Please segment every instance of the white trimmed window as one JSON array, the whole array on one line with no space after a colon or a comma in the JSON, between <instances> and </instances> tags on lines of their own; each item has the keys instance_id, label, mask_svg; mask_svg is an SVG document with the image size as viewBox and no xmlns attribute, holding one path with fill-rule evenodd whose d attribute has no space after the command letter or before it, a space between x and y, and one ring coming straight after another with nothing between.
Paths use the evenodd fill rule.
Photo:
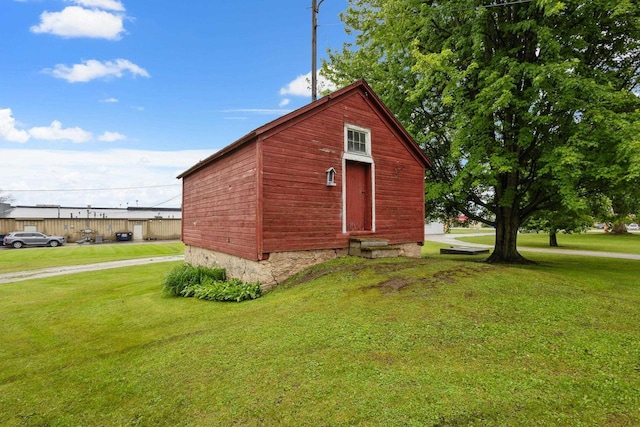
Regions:
<instances>
[{"instance_id":1,"label":"white trimmed window","mask_svg":"<svg viewBox=\"0 0 640 427\"><path fill-rule=\"evenodd\" d=\"M363 158L361 157L371 158L371 133L369 129L364 128L349 124L345 124L344 133L344 149L345 153L348 157ZM371 160L363 160L369 162Z\"/></svg>"},{"instance_id":2,"label":"white trimmed window","mask_svg":"<svg viewBox=\"0 0 640 427\"><path fill-rule=\"evenodd\" d=\"M351 129L347 130L348 135L347 139L348 145L348 151L357 153L362 154L367 154L367 146L366 142L367 138L367 133Z\"/></svg>"}]
</instances>

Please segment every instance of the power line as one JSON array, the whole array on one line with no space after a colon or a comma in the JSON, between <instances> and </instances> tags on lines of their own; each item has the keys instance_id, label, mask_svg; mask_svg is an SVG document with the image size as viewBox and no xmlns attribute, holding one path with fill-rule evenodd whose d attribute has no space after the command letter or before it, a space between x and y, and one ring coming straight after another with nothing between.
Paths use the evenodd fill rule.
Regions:
<instances>
[{"instance_id":1,"label":"power line","mask_svg":"<svg viewBox=\"0 0 640 427\"><path fill-rule=\"evenodd\" d=\"M506 6L519 4L528 3L532 2L534 0L517 0L519 1L515 1L504 3L497 3L486 5L481 5L477 7L483 7L487 8L494 7L501 7Z\"/></svg>"},{"instance_id":2,"label":"power line","mask_svg":"<svg viewBox=\"0 0 640 427\"><path fill-rule=\"evenodd\" d=\"M169 202L182 196L182 194L179 194L169 199L159 203L155 204L151 206L152 208L157 207Z\"/></svg>"},{"instance_id":3,"label":"power line","mask_svg":"<svg viewBox=\"0 0 640 427\"><path fill-rule=\"evenodd\" d=\"M168 185L143 186L131 187L104 188L96 188L74 189L26 189L28 190L20 189L3 189L2 192L71 192L104 191L110 191L133 190L141 189L158 188L163 188L180 186L182 184L172 184Z\"/></svg>"},{"instance_id":4,"label":"power line","mask_svg":"<svg viewBox=\"0 0 640 427\"><path fill-rule=\"evenodd\" d=\"M447 11L452 12L470 10L477 10L481 8L487 8L502 7L521 4L530 3L535 0L517 0L504 3L494 3L472 7L451 9Z\"/></svg>"}]
</instances>

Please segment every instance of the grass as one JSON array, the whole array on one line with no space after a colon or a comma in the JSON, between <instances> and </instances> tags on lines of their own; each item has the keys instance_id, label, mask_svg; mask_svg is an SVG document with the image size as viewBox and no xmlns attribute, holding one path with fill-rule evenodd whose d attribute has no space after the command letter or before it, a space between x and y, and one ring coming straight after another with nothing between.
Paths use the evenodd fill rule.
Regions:
<instances>
[{"instance_id":1,"label":"grass","mask_svg":"<svg viewBox=\"0 0 640 427\"><path fill-rule=\"evenodd\" d=\"M10 249L6 248L0 250L0 273L35 270L45 268L93 263L159 256L179 255L184 253L184 245L180 242L173 242L169 243L149 243L141 244L131 243L96 245L79 245L71 244L55 248L42 247L38 248Z\"/></svg>"},{"instance_id":2,"label":"grass","mask_svg":"<svg viewBox=\"0 0 640 427\"><path fill-rule=\"evenodd\" d=\"M345 258L314 267L256 301L240 303L216 303L162 296L161 283L165 274L179 263L156 264L0 285L0 425L212 425L359 425L363 426L546 425L640 425L640 307L639 263L621 260L530 254L537 266L497 266L476 262L477 257L436 256L438 245L427 244L424 259L365 260Z\"/></svg>"},{"instance_id":3,"label":"grass","mask_svg":"<svg viewBox=\"0 0 640 427\"><path fill-rule=\"evenodd\" d=\"M619 253L640 254L640 234L634 234L630 233L621 235L615 235L608 233L560 234L557 235L559 249L581 250L592 251L601 251ZM543 248L550 249L549 242L549 234L540 232L542 233L526 233L518 235L518 247ZM495 241L495 236L465 236L458 239L463 241L493 245Z\"/></svg>"}]
</instances>

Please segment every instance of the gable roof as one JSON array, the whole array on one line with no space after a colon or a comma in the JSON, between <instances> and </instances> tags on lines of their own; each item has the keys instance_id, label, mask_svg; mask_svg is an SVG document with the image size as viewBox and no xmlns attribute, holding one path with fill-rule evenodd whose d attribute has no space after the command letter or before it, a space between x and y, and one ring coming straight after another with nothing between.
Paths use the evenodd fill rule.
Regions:
<instances>
[{"instance_id":1,"label":"gable roof","mask_svg":"<svg viewBox=\"0 0 640 427\"><path fill-rule=\"evenodd\" d=\"M210 164L245 144L256 139L262 135L279 127L284 126L309 113L314 111L323 109L327 104L336 102L356 91L361 91L364 95L381 114L406 143L408 147L420 162L426 167L432 167L432 163L426 156L415 141L408 133L401 124L375 93L364 79L361 79L320 99L272 121L254 130L227 146L216 152L207 158L199 162L179 175L178 179L185 177Z\"/></svg>"}]
</instances>

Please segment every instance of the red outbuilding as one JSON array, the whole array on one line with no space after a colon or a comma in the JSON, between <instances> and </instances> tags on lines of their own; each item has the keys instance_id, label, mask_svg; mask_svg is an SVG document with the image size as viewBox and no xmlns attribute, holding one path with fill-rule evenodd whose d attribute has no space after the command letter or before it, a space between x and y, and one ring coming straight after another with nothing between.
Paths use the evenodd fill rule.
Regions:
<instances>
[{"instance_id":1,"label":"red outbuilding","mask_svg":"<svg viewBox=\"0 0 640 427\"><path fill-rule=\"evenodd\" d=\"M390 253L418 257L424 238L424 186L425 168L431 164L416 143L365 81L361 80L258 128L179 175L183 179L182 232L186 261L193 264L225 266L229 275L250 282L258 281L268 289L310 265L340 256L352 253Z\"/></svg>"}]
</instances>

